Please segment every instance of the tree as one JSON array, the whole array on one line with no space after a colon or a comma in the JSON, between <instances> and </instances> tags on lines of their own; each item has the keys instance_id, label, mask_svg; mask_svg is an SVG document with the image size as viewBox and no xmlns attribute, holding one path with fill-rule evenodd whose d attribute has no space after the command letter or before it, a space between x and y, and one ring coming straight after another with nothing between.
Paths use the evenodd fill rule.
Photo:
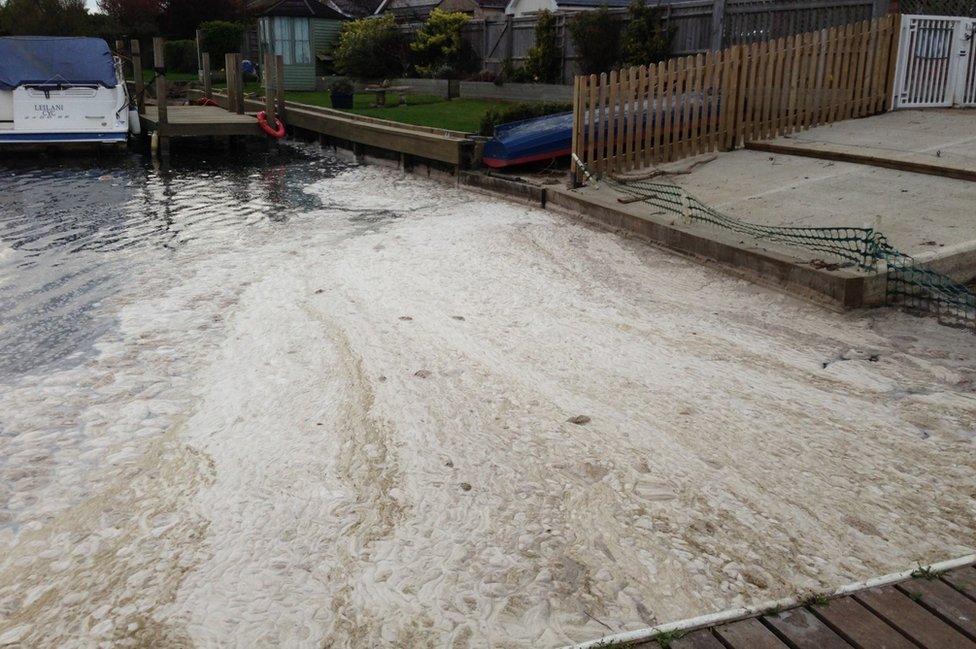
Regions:
<instances>
[{"instance_id":1,"label":"tree","mask_svg":"<svg viewBox=\"0 0 976 649\"><path fill-rule=\"evenodd\" d=\"M240 52L244 28L241 23L222 21L211 21L200 24L199 28L201 32L201 51L209 53L212 62L222 65L225 54Z\"/></svg>"},{"instance_id":2,"label":"tree","mask_svg":"<svg viewBox=\"0 0 976 649\"><path fill-rule=\"evenodd\" d=\"M194 38L196 29L204 23L210 21L236 21L242 19L242 8L240 0L160 0L159 23L160 29L169 36L173 38Z\"/></svg>"},{"instance_id":3,"label":"tree","mask_svg":"<svg viewBox=\"0 0 976 649\"><path fill-rule=\"evenodd\" d=\"M161 10L160 0L98 0L98 7L116 23L123 32L131 37L155 35Z\"/></svg>"},{"instance_id":4,"label":"tree","mask_svg":"<svg viewBox=\"0 0 976 649\"><path fill-rule=\"evenodd\" d=\"M632 0L629 9L629 19L623 31L622 40L622 50L623 62L628 65L637 66L652 64L668 58L674 30L665 24L663 10L659 7L649 7L641 0Z\"/></svg>"},{"instance_id":5,"label":"tree","mask_svg":"<svg viewBox=\"0 0 976 649\"><path fill-rule=\"evenodd\" d=\"M471 49L462 37L461 30L470 19L466 14L459 12L448 12L435 8L429 15L427 20L418 32L410 47L415 56L415 68L421 76L436 78L452 78L472 69L474 62Z\"/></svg>"},{"instance_id":6,"label":"tree","mask_svg":"<svg viewBox=\"0 0 976 649\"><path fill-rule=\"evenodd\" d=\"M392 14L384 14L376 18L367 18L345 22L341 29L338 43L333 53L336 68L342 74L361 79L379 79L400 76L406 71L406 40L397 28Z\"/></svg>"},{"instance_id":7,"label":"tree","mask_svg":"<svg viewBox=\"0 0 976 649\"><path fill-rule=\"evenodd\" d=\"M0 33L12 35L37 35L74 36L88 34L91 27L90 19L84 0L9 0L0 3Z\"/></svg>"},{"instance_id":8,"label":"tree","mask_svg":"<svg viewBox=\"0 0 976 649\"><path fill-rule=\"evenodd\" d=\"M569 22L569 26L582 74L593 74L607 71L616 67L620 59L620 25L610 14L606 5L597 10L581 12Z\"/></svg>"},{"instance_id":9,"label":"tree","mask_svg":"<svg viewBox=\"0 0 976 649\"><path fill-rule=\"evenodd\" d=\"M535 44L529 50L525 67L532 80L541 83L559 83L562 78L562 53L558 44L558 28L556 16L548 10L544 10L538 16L535 28Z\"/></svg>"}]
</instances>

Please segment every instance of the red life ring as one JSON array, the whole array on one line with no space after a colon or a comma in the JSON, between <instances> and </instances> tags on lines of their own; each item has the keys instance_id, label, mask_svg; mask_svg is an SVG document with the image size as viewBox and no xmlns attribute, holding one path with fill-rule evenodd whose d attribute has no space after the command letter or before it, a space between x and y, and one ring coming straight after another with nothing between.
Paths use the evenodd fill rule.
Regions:
<instances>
[{"instance_id":1,"label":"red life ring","mask_svg":"<svg viewBox=\"0 0 976 649\"><path fill-rule=\"evenodd\" d=\"M278 139L284 138L286 135L285 125L281 119L277 119L277 129L272 129L268 122L266 111L260 111L257 115L258 124L265 133L271 137Z\"/></svg>"},{"instance_id":2,"label":"red life ring","mask_svg":"<svg viewBox=\"0 0 976 649\"><path fill-rule=\"evenodd\" d=\"M195 104L202 106L219 106L219 104L211 98L204 97L197 100Z\"/></svg>"}]
</instances>

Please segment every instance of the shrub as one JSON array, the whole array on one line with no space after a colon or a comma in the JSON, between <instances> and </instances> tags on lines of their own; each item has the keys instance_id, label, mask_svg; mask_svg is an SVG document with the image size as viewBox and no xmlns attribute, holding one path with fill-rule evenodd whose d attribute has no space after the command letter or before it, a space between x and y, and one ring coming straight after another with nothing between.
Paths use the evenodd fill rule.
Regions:
<instances>
[{"instance_id":1,"label":"shrub","mask_svg":"<svg viewBox=\"0 0 976 649\"><path fill-rule=\"evenodd\" d=\"M435 8L416 35L415 39L409 46L415 57L414 66L420 76L435 78L455 78L473 70L475 62L472 49L462 37L461 30L470 19L466 14L459 12L448 12Z\"/></svg>"},{"instance_id":2,"label":"shrub","mask_svg":"<svg viewBox=\"0 0 976 649\"><path fill-rule=\"evenodd\" d=\"M375 79L401 76L406 70L406 39L397 29L392 14L385 14L377 18L367 18L345 22L340 32L339 41L334 51L335 67L340 73L359 79Z\"/></svg>"},{"instance_id":3,"label":"shrub","mask_svg":"<svg viewBox=\"0 0 976 649\"><path fill-rule=\"evenodd\" d=\"M628 65L637 66L652 64L668 58L674 32L672 28L666 25L663 19L663 10L659 7L647 7L642 0L632 0L629 9L628 19L621 38L622 62Z\"/></svg>"},{"instance_id":4,"label":"shrub","mask_svg":"<svg viewBox=\"0 0 976 649\"><path fill-rule=\"evenodd\" d=\"M590 74L604 72L616 67L620 59L620 25L612 16L604 5L598 10L581 12L570 21L569 27L578 59L580 69L583 74Z\"/></svg>"},{"instance_id":5,"label":"shrub","mask_svg":"<svg viewBox=\"0 0 976 649\"><path fill-rule=\"evenodd\" d=\"M535 28L535 44L529 49L525 69L532 80L541 83L555 83L562 80L562 53L559 46L557 22L555 15L548 10L544 10L538 16Z\"/></svg>"},{"instance_id":6,"label":"shrub","mask_svg":"<svg viewBox=\"0 0 976 649\"><path fill-rule=\"evenodd\" d=\"M198 65L196 43L194 40L174 40L165 42L164 59L167 70L175 72L192 73L198 71Z\"/></svg>"},{"instance_id":7,"label":"shrub","mask_svg":"<svg viewBox=\"0 0 976 649\"><path fill-rule=\"evenodd\" d=\"M201 36L201 50L210 54L211 64L217 67L222 67L225 54L240 52L244 29L240 23L224 21L209 21L200 24Z\"/></svg>"},{"instance_id":8,"label":"shrub","mask_svg":"<svg viewBox=\"0 0 976 649\"><path fill-rule=\"evenodd\" d=\"M511 58L506 58L503 62L500 76L501 82L520 83L526 83L532 80L531 76L524 67L515 67Z\"/></svg>"},{"instance_id":9,"label":"shrub","mask_svg":"<svg viewBox=\"0 0 976 649\"><path fill-rule=\"evenodd\" d=\"M329 88L330 93L345 94L354 94L354 87L352 83L344 79L342 80L338 80L332 83Z\"/></svg>"},{"instance_id":10,"label":"shrub","mask_svg":"<svg viewBox=\"0 0 976 649\"><path fill-rule=\"evenodd\" d=\"M487 82L494 83L497 85L501 85L501 78L499 74L488 70L482 70L464 78L465 81L476 82Z\"/></svg>"},{"instance_id":11,"label":"shrub","mask_svg":"<svg viewBox=\"0 0 976 649\"><path fill-rule=\"evenodd\" d=\"M549 103L522 103L495 105L489 108L481 120L480 133L486 136L490 136L498 125L536 117L572 111L572 103L547 102Z\"/></svg>"}]
</instances>

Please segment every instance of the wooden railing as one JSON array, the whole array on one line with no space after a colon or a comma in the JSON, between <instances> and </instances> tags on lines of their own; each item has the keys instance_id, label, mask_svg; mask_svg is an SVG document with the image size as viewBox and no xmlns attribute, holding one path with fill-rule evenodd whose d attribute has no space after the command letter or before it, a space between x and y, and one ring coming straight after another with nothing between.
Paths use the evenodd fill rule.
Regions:
<instances>
[{"instance_id":1,"label":"wooden railing","mask_svg":"<svg viewBox=\"0 0 976 649\"><path fill-rule=\"evenodd\" d=\"M840 120L876 114L889 108L897 45L899 16L891 15L874 20L747 45L735 46L714 53L671 59L655 65L634 67L606 74L575 77L574 88L573 152L591 171L611 174L676 160L703 153L734 148L748 140L767 139ZM581 169L574 158L573 177L581 181Z\"/></svg>"}]
</instances>

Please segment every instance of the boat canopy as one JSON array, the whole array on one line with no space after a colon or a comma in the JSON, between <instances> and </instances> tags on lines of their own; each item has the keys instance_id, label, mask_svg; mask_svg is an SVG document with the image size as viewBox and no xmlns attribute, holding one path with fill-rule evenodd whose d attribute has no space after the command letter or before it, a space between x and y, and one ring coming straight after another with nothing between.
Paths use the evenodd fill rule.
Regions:
<instances>
[{"instance_id":1,"label":"boat canopy","mask_svg":"<svg viewBox=\"0 0 976 649\"><path fill-rule=\"evenodd\" d=\"M98 85L112 89L118 84L112 51L103 39L80 37L29 37L0 37L0 90L8 91L20 86L47 86Z\"/></svg>"}]
</instances>

